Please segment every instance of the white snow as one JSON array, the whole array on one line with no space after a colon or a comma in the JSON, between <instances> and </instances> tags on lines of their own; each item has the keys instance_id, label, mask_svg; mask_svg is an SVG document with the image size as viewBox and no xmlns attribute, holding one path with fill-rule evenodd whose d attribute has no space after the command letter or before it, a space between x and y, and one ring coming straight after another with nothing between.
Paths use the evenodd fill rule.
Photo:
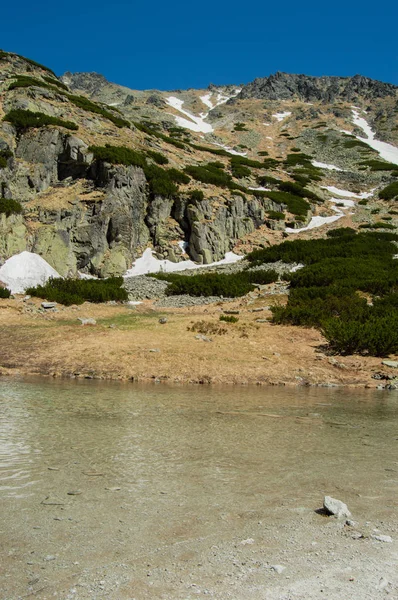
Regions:
<instances>
[{"instance_id":1,"label":"white snow","mask_svg":"<svg viewBox=\"0 0 398 600\"><path fill-rule=\"evenodd\" d=\"M353 119L353 123L364 131L366 137L364 138L356 135L357 139L367 144L379 153L380 156L385 160L391 163L398 165L398 147L388 143L380 141L375 139L375 134L365 119L359 115L359 109L356 107L352 107Z\"/></svg>"},{"instance_id":2,"label":"white snow","mask_svg":"<svg viewBox=\"0 0 398 600\"><path fill-rule=\"evenodd\" d=\"M271 189L270 188L266 188L261 186L259 187L250 187L247 189L254 191L271 191Z\"/></svg>"},{"instance_id":3,"label":"white snow","mask_svg":"<svg viewBox=\"0 0 398 600\"><path fill-rule=\"evenodd\" d=\"M48 264L42 257L37 254L24 251L19 254L10 257L3 265L0 269L0 280L10 289L11 293L22 293L29 287L34 287L38 285L44 285L50 277L60 278L59 273Z\"/></svg>"},{"instance_id":4,"label":"white snow","mask_svg":"<svg viewBox=\"0 0 398 600\"><path fill-rule=\"evenodd\" d=\"M331 170L339 171L343 171L343 169L339 168L338 167L333 165L320 162L316 161L312 161L313 166L320 168Z\"/></svg>"},{"instance_id":5,"label":"white snow","mask_svg":"<svg viewBox=\"0 0 398 600\"><path fill-rule=\"evenodd\" d=\"M369 198L373 195L374 191L374 190L369 191L371 192L365 192L357 194L354 193L346 190L342 190L334 186L321 186L324 187L322 188L327 190L333 194L337 194L338 196L342 196L346 198L350 198L365 199Z\"/></svg>"},{"instance_id":6,"label":"white snow","mask_svg":"<svg viewBox=\"0 0 398 600\"><path fill-rule=\"evenodd\" d=\"M88 280L91 279L97 279L99 278L93 275L78 271L78 274L81 280L82 279Z\"/></svg>"},{"instance_id":7,"label":"white snow","mask_svg":"<svg viewBox=\"0 0 398 600\"><path fill-rule=\"evenodd\" d=\"M171 96L166 99L166 103L173 108L178 111L187 116L190 120L179 116L175 116L176 122L179 126L189 129L195 132L210 133L214 131L213 127L209 124L204 122L204 118L206 118L209 113L203 114L202 112L200 116L193 115L182 108L184 101L172 96Z\"/></svg>"},{"instance_id":8,"label":"white snow","mask_svg":"<svg viewBox=\"0 0 398 600\"><path fill-rule=\"evenodd\" d=\"M217 146L220 147L228 152L233 155L244 156L248 155L247 154L247 152L240 152L236 151L230 147L219 143L213 142L212 143L212 144Z\"/></svg>"},{"instance_id":9,"label":"white snow","mask_svg":"<svg viewBox=\"0 0 398 600\"><path fill-rule=\"evenodd\" d=\"M278 113L271 115L275 118L280 122L284 120L286 118L292 114L291 112L287 111L286 112Z\"/></svg>"},{"instance_id":10,"label":"white snow","mask_svg":"<svg viewBox=\"0 0 398 600\"><path fill-rule=\"evenodd\" d=\"M285 230L288 233L298 233L320 227L320 226L331 223L336 221L347 214L342 211L340 206L333 206L332 210L337 214L327 217L316 216L312 218L309 224L305 227L297 229L286 227ZM331 198L331 203L336 203L340 205L344 205L344 209L354 206L354 201L350 200L345 200L341 198Z\"/></svg>"},{"instance_id":11,"label":"white snow","mask_svg":"<svg viewBox=\"0 0 398 600\"><path fill-rule=\"evenodd\" d=\"M153 251L149 248L147 248L139 259L136 260L131 269L128 270L124 275L124 277L128 277L150 273L163 272L173 272L182 271L188 269L194 269L211 266L234 263L244 258L232 252L227 252L224 259L207 265L198 264L190 260L177 263L167 260L160 260L155 257Z\"/></svg>"},{"instance_id":12,"label":"white snow","mask_svg":"<svg viewBox=\"0 0 398 600\"><path fill-rule=\"evenodd\" d=\"M194 115L182 108L184 101L174 96L171 96L166 99L166 103L173 108L187 117L188 119L179 116L173 115L178 125L196 132L203 133L211 133L215 130L209 123L205 123L205 120L208 116L209 112L200 114L199 116ZM220 92L217 93L216 100L214 104L211 100L213 93L210 93L200 96L201 101L211 110L218 106L227 102L231 98L236 96L241 90L241 88L235 88L233 96L228 96Z\"/></svg>"}]
</instances>

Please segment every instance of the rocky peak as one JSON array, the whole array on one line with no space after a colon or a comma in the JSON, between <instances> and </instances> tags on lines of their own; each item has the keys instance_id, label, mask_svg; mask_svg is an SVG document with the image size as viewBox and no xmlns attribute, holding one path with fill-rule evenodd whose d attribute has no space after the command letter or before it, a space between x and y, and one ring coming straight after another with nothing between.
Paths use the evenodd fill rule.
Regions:
<instances>
[{"instance_id":1,"label":"rocky peak","mask_svg":"<svg viewBox=\"0 0 398 600\"><path fill-rule=\"evenodd\" d=\"M273 100L299 100L308 102L313 101L332 102L336 100L353 101L360 97L367 100L398 95L398 87L393 85L378 81L359 75L347 78L330 76L317 77L298 74L291 74L278 72L264 78L258 78L243 87L239 97L243 99L248 98L255 98Z\"/></svg>"},{"instance_id":2,"label":"rocky peak","mask_svg":"<svg viewBox=\"0 0 398 600\"><path fill-rule=\"evenodd\" d=\"M109 84L106 78L102 75L95 72L81 72L76 73L66 72L60 79L73 90L83 90L90 94L95 94L99 92L103 87Z\"/></svg>"}]
</instances>

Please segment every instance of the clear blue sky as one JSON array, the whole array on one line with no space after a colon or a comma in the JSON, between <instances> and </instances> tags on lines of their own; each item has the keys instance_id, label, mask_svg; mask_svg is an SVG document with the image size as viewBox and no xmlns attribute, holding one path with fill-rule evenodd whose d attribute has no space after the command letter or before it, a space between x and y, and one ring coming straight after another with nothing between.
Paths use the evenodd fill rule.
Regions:
<instances>
[{"instance_id":1,"label":"clear blue sky","mask_svg":"<svg viewBox=\"0 0 398 600\"><path fill-rule=\"evenodd\" d=\"M46 0L16 0L2 3L0 47L29 57L50 67L59 75L67 71L95 71L104 75L110 80L137 89L177 89L206 87L210 83L244 83L279 70L294 73L350 76L358 73L398 85L398 47L397 40L398 0L386 0L371 3L367 0L293 1L265 1L205 0L193 3L180 1L116 0L107 3L102 0L69 0L63 3Z\"/></svg>"}]
</instances>

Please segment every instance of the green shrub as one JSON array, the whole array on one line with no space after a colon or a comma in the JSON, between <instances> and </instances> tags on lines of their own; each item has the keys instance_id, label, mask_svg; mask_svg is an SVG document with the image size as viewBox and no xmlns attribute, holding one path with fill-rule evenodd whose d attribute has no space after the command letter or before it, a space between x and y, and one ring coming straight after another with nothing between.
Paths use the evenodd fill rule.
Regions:
<instances>
[{"instance_id":1,"label":"green shrub","mask_svg":"<svg viewBox=\"0 0 398 600\"><path fill-rule=\"evenodd\" d=\"M271 176L266 175L262 175L257 177L257 181L259 185L265 187L268 185L278 185L280 182L280 180Z\"/></svg>"},{"instance_id":2,"label":"green shrub","mask_svg":"<svg viewBox=\"0 0 398 600\"><path fill-rule=\"evenodd\" d=\"M200 190L191 190L188 195L192 202L200 202L204 200L204 193Z\"/></svg>"},{"instance_id":3,"label":"green shrub","mask_svg":"<svg viewBox=\"0 0 398 600\"><path fill-rule=\"evenodd\" d=\"M159 165L164 165L169 163L169 161L167 157L160 153L155 151L150 150L146 150L146 154Z\"/></svg>"},{"instance_id":4,"label":"green shrub","mask_svg":"<svg viewBox=\"0 0 398 600\"><path fill-rule=\"evenodd\" d=\"M228 274L221 273L211 273L188 276L172 273L154 274L153 277L171 282L166 291L167 295L175 295L186 294L192 296L212 296L235 297L243 296L253 289L253 285L267 284L278 280L278 274L272 270L264 270L254 272L246 271Z\"/></svg>"},{"instance_id":5,"label":"green shrub","mask_svg":"<svg viewBox=\"0 0 398 600\"><path fill-rule=\"evenodd\" d=\"M368 200L367 199L363 199L359 201L358 200L358 205L362 205L364 206L368 204Z\"/></svg>"},{"instance_id":6,"label":"green shrub","mask_svg":"<svg viewBox=\"0 0 398 600\"><path fill-rule=\"evenodd\" d=\"M8 217L12 214L21 214L23 209L22 210L22 205L17 201L12 199L0 198L0 214L4 214Z\"/></svg>"},{"instance_id":7,"label":"green shrub","mask_svg":"<svg viewBox=\"0 0 398 600\"><path fill-rule=\"evenodd\" d=\"M360 163L359 163L361 166L368 167L373 171L398 171L398 166L392 163L387 162L378 160L367 160Z\"/></svg>"},{"instance_id":8,"label":"green shrub","mask_svg":"<svg viewBox=\"0 0 398 600\"><path fill-rule=\"evenodd\" d=\"M125 301L129 298L125 289L121 287L123 283L123 277L114 277L109 279L99 280L92 279L86 280L64 279L50 279L45 285L27 289L26 293L32 296L39 297L51 301L66 305L77 304L81 304L86 301L97 303L101 303L109 301Z\"/></svg>"},{"instance_id":9,"label":"green shrub","mask_svg":"<svg viewBox=\"0 0 398 600\"><path fill-rule=\"evenodd\" d=\"M354 229L350 227L340 227L342 228L338 228L328 231L327 233L327 237L340 237L348 235L355 235L356 233L355 229Z\"/></svg>"},{"instance_id":10,"label":"green shrub","mask_svg":"<svg viewBox=\"0 0 398 600\"><path fill-rule=\"evenodd\" d=\"M143 168L146 166L145 156L139 152L123 146L116 146L109 145L105 146L90 146L89 151L93 153L95 159L107 162L113 164L120 164L128 166L134 165Z\"/></svg>"},{"instance_id":11,"label":"green shrub","mask_svg":"<svg viewBox=\"0 0 398 600\"><path fill-rule=\"evenodd\" d=\"M190 181L190 177L189 177L184 173L175 168L171 168L167 170L168 178L169 176L170 180L178 184L188 184Z\"/></svg>"},{"instance_id":12,"label":"green shrub","mask_svg":"<svg viewBox=\"0 0 398 600\"><path fill-rule=\"evenodd\" d=\"M267 196L272 200L278 204L285 205L290 213L300 216L306 216L308 211L310 210L310 206L308 202L302 198L292 194L285 192L267 192Z\"/></svg>"},{"instance_id":13,"label":"green shrub","mask_svg":"<svg viewBox=\"0 0 398 600\"><path fill-rule=\"evenodd\" d=\"M382 357L387 356L392 353L397 353L398 349L398 313L392 315L384 316L370 316L366 321L351 319L340 319L336 318L324 320L322 327L322 332L328 341L331 349L342 354L348 354L359 353Z\"/></svg>"},{"instance_id":14,"label":"green shrub","mask_svg":"<svg viewBox=\"0 0 398 600\"><path fill-rule=\"evenodd\" d=\"M25 57L21 55L16 54L17 57L22 59L29 64L33 66L41 69L46 71L50 73L55 77L56 77L56 74L49 68L31 59Z\"/></svg>"},{"instance_id":15,"label":"green shrub","mask_svg":"<svg viewBox=\"0 0 398 600\"><path fill-rule=\"evenodd\" d=\"M384 188L379 192L379 198L386 200L390 200L398 198L398 181L395 181L390 184Z\"/></svg>"},{"instance_id":16,"label":"green shrub","mask_svg":"<svg viewBox=\"0 0 398 600\"><path fill-rule=\"evenodd\" d=\"M268 151L259 151L258 154L260 156L267 156L269 155Z\"/></svg>"},{"instance_id":17,"label":"green shrub","mask_svg":"<svg viewBox=\"0 0 398 600\"><path fill-rule=\"evenodd\" d=\"M283 220L285 219L285 215L283 212L273 211L268 211L267 215L269 219L278 220Z\"/></svg>"},{"instance_id":18,"label":"green shrub","mask_svg":"<svg viewBox=\"0 0 398 600\"><path fill-rule=\"evenodd\" d=\"M294 195L302 198L306 198L311 199L317 202L322 202L322 200L313 192L303 187L299 183L287 182L279 182L279 189L282 191L287 192Z\"/></svg>"},{"instance_id":19,"label":"green shrub","mask_svg":"<svg viewBox=\"0 0 398 600\"><path fill-rule=\"evenodd\" d=\"M239 320L239 318L232 315L220 315L219 320L224 322L233 323L237 323Z\"/></svg>"},{"instance_id":20,"label":"green shrub","mask_svg":"<svg viewBox=\"0 0 398 600\"><path fill-rule=\"evenodd\" d=\"M42 81L32 77L23 75L17 75L16 80L11 83L8 88L10 91L17 88L25 88L29 87L34 86L45 88L51 87Z\"/></svg>"},{"instance_id":21,"label":"green shrub","mask_svg":"<svg viewBox=\"0 0 398 600\"><path fill-rule=\"evenodd\" d=\"M69 89L67 85L66 85L58 79L52 77L44 76L43 75L43 79L48 83L51 85L54 85L65 91L69 91Z\"/></svg>"},{"instance_id":22,"label":"green shrub","mask_svg":"<svg viewBox=\"0 0 398 600\"><path fill-rule=\"evenodd\" d=\"M231 167L235 165L243 165L245 166L259 169L264 167L264 163L241 156L234 156L230 159L231 165Z\"/></svg>"},{"instance_id":23,"label":"green shrub","mask_svg":"<svg viewBox=\"0 0 398 600\"><path fill-rule=\"evenodd\" d=\"M13 153L8 149L4 149L6 150L0 150L0 169L6 168L8 165L8 159L12 157L13 155Z\"/></svg>"},{"instance_id":24,"label":"green shrub","mask_svg":"<svg viewBox=\"0 0 398 600\"><path fill-rule=\"evenodd\" d=\"M49 116L43 113L20 109L12 109L3 119L3 120L11 123L16 128L19 133L29 128L39 128L48 125L53 125L63 127L70 130L78 131L78 126L74 123L70 121L66 121L57 117Z\"/></svg>"},{"instance_id":25,"label":"green shrub","mask_svg":"<svg viewBox=\"0 0 398 600\"><path fill-rule=\"evenodd\" d=\"M65 94L69 101L76 106L86 111L91 113L98 114L107 119L117 126L119 128L130 127L130 123L126 120L120 117L115 116L109 111L95 103L85 97L71 94Z\"/></svg>"},{"instance_id":26,"label":"green shrub","mask_svg":"<svg viewBox=\"0 0 398 600\"><path fill-rule=\"evenodd\" d=\"M2 299L9 298L11 294L11 292L6 288L0 287L0 298L4 298ZM1 58L1 53L0 55L0 60Z\"/></svg>"},{"instance_id":27,"label":"green shrub","mask_svg":"<svg viewBox=\"0 0 398 600\"><path fill-rule=\"evenodd\" d=\"M237 122L234 126L234 131L237 132L244 131L248 131L246 127L245 123Z\"/></svg>"},{"instance_id":28,"label":"green shrub","mask_svg":"<svg viewBox=\"0 0 398 600\"><path fill-rule=\"evenodd\" d=\"M247 177L250 177L251 173L250 169L247 167L243 165L237 164L231 164L231 168L232 176L239 179Z\"/></svg>"},{"instance_id":29,"label":"green shrub","mask_svg":"<svg viewBox=\"0 0 398 600\"><path fill-rule=\"evenodd\" d=\"M232 181L231 176L221 169L215 167L209 164L205 165L195 166L189 166L185 167L185 172L189 174L192 178L203 183L206 183L214 185L218 187L231 187Z\"/></svg>"}]
</instances>

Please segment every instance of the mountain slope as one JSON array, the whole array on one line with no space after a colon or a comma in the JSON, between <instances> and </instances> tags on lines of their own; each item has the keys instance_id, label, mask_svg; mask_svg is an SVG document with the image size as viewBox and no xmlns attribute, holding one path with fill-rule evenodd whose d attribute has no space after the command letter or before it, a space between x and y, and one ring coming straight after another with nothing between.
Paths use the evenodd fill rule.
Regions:
<instances>
[{"instance_id":1,"label":"mountain slope","mask_svg":"<svg viewBox=\"0 0 398 600\"><path fill-rule=\"evenodd\" d=\"M378 191L398 178L398 88L358 76L351 78L317 78L279 73L244 86L210 87L206 90L137 91L110 83L98 73L65 74L60 80L46 68L14 54L0 52L0 196L21 203L21 212L0 215L0 259L25 249L39 253L63 275L81 270L100 276L123 273L149 244L159 256L175 260L193 259L207 264L222 258L227 251L247 249L280 241L284 235L322 236L325 227L346 223L356 226L382 220L389 228L397 226L393 200L378 199Z\"/></svg>"}]
</instances>

